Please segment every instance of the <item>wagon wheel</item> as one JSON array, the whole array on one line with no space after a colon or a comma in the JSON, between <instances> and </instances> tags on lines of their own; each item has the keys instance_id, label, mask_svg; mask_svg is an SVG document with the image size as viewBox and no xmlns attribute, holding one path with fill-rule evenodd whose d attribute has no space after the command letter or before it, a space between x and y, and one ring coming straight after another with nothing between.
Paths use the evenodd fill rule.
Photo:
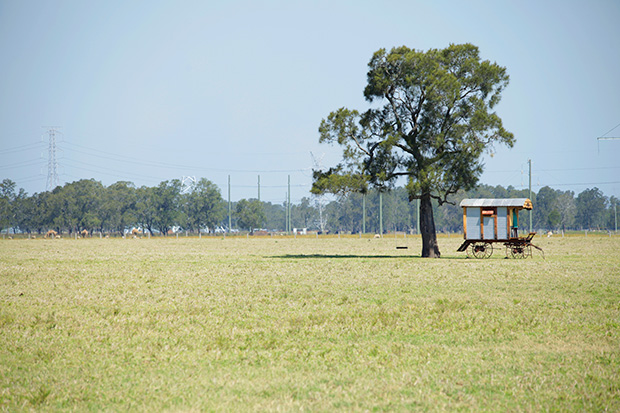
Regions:
<instances>
[{"instance_id":1,"label":"wagon wheel","mask_svg":"<svg viewBox=\"0 0 620 413\"><path fill-rule=\"evenodd\" d=\"M491 243L485 242L477 242L472 244L467 251L468 256L472 256L479 259L489 258L493 252L493 247Z\"/></svg>"},{"instance_id":2,"label":"wagon wheel","mask_svg":"<svg viewBox=\"0 0 620 413\"><path fill-rule=\"evenodd\" d=\"M519 259L524 259L532 255L531 250L531 246L526 244L513 244L508 246L507 247L507 256L508 252L512 258Z\"/></svg>"}]
</instances>

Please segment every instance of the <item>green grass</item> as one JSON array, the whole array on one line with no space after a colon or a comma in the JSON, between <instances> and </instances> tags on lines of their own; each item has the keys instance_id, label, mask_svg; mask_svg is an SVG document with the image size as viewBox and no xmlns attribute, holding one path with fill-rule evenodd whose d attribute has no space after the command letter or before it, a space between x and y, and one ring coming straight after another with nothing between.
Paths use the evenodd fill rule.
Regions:
<instances>
[{"instance_id":1,"label":"green grass","mask_svg":"<svg viewBox=\"0 0 620 413\"><path fill-rule=\"evenodd\" d=\"M365 410L589 410L620 411L620 238L599 236L534 239L545 250L546 260L535 250L533 260L504 260L504 250L496 250L491 260L473 260L456 251L461 238L440 238L442 260L419 259L420 239L297 238L237 238L4 240L0 242L0 409L8 411L33 410L229 411L266 410L360 411Z\"/></svg>"}]
</instances>

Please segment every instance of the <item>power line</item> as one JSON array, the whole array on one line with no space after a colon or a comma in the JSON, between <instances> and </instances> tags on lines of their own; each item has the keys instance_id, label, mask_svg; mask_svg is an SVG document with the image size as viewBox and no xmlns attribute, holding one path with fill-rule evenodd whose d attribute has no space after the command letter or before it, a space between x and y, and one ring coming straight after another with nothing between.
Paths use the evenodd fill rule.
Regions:
<instances>
[{"instance_id":1,"label":"power line","mask_svg":"<svg viewBox=\"0 0 620 413\"><path fill-rule=\"evenodd\" d=\"M580 183L574 183L554 184L549 184L547 185L559 186L578 185L603 185L620 184L620 181L614 181L610 182L600 182Z\"/></svg>"},{"instance_id":2,"label":"power line","mask_svg":"<svg viewBox=\"0 0 620 413\"><path fill-rule=\"evenodd\" d=\"M156 181L160 181L165 178L128 172L123 174L120 173L113 169L102 167L85 162L72 159L65 159L65 164L70 167L90 172L103 174L120 178L133 177ZM260 185L264 188L286 188L288 185ZM256 185L231 185L235 188L254 188ZM299 184L291 185L291 187L299 188L310 187L310 184ZM76 164L86 165L87 167L75 165Z\"/></svg>"},{"instance_id":3,"label":"power line","mask_svg":"<svg viewBox=\"0 0 620 413\"><path fill-rule=\"evenodd\" d=\"M615 126L607 132L601 136L603 136L603 137L620 126L620 122L619 124Z\"/></svg>"},{"instance_id":4,"label":"power line","mask_svg":"<svg viewBox=\"0 0 620 413\"><path fill-rule=\"evenodd\" d=\"M25 183L39 181L43 179L43 176L40 177L27 179L20 180L20 182Z\"/></svg>"},{"instance_id":5,"label":"power line","mask_svg":"<svg viewBox=\"0 0 620 413\"><path fill-rule=\"evenodd\" d=\"M20 179L20 181L35 179L39 179L43 178L44 175L42 174L36 174L38 175L33 175Z\"/></svg>"},{"instance_id":6,"label":"power line","mask_svg":"<svg viewBox=\"0 0 620 413\"><path fill-rule=\"evenodd\" d=\"M552 169L534 169L533 172L541 172L564 171L572 171L595 170L618 169L620 169L620 167L603 167L581 168L574 168ZM520 172L520 170L512 169L514 170L494 170L486 171L484 172L499 173Z\"/></svg>"},{"instance_id":7,"label":"power line","mask_svg":"<svg viewBox=\"0 0 620 413\"><path fill-rule=\"evenodd\" d=\"M288 188L289 186L290 185L261 185L261 188ZM232 187L237 188L254 188L257 186L255 185L232 185ZM290 187L292 188L295 187L297 188L302 187L309 187L312 185L308 184L291 184Z\"/></svg>"},{"instance_id":8,"label":"power line","mask_svg":"<svg viewBox=\"0 0 620 413\"><path fill-rule=\"evenodd\" d=\"M3 149L0 150L0 154L5 154L23 151L44 147L44 144L41 142L36 142L38 143L33 143L15 147Z\"/></svg>"},{"instance_id":9,"label":"power line","mask_svg":"<svg viewBox=\"0 0 620 413\"><path fill-rule=\"evenodd\" d=\"M570 171L591 170L597 170L616 169L620 169L620 167L598 167L594 168L578 168L558 169L538 169L533 171L536 172L543 172L562 171Z\"/></svg>"},{"instance_id":10,"label":"power line","mask_svg":"<svg viewBox=\"0 0 620 413\"><path fill-rule=\"evenodd\" d=\"M139 178L152 180L156 181L160 181L162 177L156 177L145 175L133 173L123 173L113 172L114 170L90 164L85 162L69 159L64 162L68 162L70 167L82 170L91 172L98 173L121 178L126 178L127 176L131 176ZM100 170L96 170L79 166L71 165L71 163L76 163L86 165L90 167L98 168ZM106 171L113 171L111 172L104 172Z\"/></svg>"},{"instance_id":11,"label":"power line","mask_svg":"<svg viewBox=\"0 0 620 413\"><path fill-rule=\"evenodd\" d=\"M37 159L39 160L35 160L23 161L13 164L8 165L0 166L0 169L8 169L19 168L27 166L41 165L45 164L45 161L41 159Z\"/></svg>"},{"instance_id":12,"label":"power line","mask_svg":"<svg viewBox=\"0 0 620 413\"><path fill-rule=\"evenodd\" d=\"M66 148L69 150L88 155L111 160L123 162L129 161L135 164L146 166L163 167L174 169L186 169L220 172L255 173L268 173L301 172L305 171L309 168L301 169L277 170L247 170L233 169L211 168L200 166L175 164L162 162L146 161L123 155L119 155L73 143L64 142L70 146L75 146L96 153L94 154L71 148Z\"/></svg>"},{"instance_id":13,"label":"power line","mask_svg":"<svg viewBox=\"0 0 620 413\"><path fill-rule=\"evenodd\" d=\"M615 181L611 182L601 182L579 183L559 183L541 184L531 185L534 186L538 187L549 186L567 186L574 185L578 186L595 185L605 185L620 184L620 181ZM522 185L518 187L517 188L521 187L524 188L526 187Z\"/></svg>"}]
</instances>

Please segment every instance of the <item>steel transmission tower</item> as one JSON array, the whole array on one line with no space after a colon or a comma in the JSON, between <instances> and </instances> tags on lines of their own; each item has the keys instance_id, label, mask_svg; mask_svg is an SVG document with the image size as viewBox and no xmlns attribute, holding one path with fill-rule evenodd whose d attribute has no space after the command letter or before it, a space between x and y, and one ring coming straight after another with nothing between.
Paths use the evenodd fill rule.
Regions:
<instances>
[{"instance_id":1,"label":"steel transmission tower","mask_svg":"<svg viewBox=\"0 0 620 413\"><path fill-rule=\"evenodd\" d=\"M319 212L319 224L320 230L323 234L325 231L326 221L326 217L324 217L325 199L323 195L315 195L316 199L316 204L318 208ZM322 166L322 161L325 154L323 154L318 158L311 152L310 152L313 162L314 168L318 170L322 170L323 164Z\"/></svg>"},{"instance_id":2,"label":"steel transmission tower","mask_svg":"<svg viewBox=\"0 0 620 413\"><path fill-rule=\"evenodd\" d=\"M181 194L185 194L191 192L194 188L197 182L195 176L183 176L182 179L182 183Z\"/></svg>"},{"instance_id":3,"label":"steel transmission tower","mask_svg":"<svg viewBox=\"0 0 620 413\"><path fill-rule=\"evenodd\" d=\"M51 191L59 185L58 166L57 158L56 153L57 150L56 145L56 134L59 134L59 127L48 127L47 132L49 137L48 154L48 169L46 189L47 191Z\"/></svg>"}]
</instances>

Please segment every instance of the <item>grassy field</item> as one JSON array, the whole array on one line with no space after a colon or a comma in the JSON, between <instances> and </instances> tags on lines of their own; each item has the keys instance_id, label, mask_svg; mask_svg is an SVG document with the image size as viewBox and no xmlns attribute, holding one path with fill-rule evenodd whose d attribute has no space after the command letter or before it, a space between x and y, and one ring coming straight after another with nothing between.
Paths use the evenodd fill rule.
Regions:
<instances>
[{"instance_id":1,"label":"grassy field","mask_svg":"<svg viewBox=\"0 0 620 413\"><path fill-rule=\"evenodd\" d=\"M419 259L420 239L297 238L239 238L0 240L0 410L261 411L459 410L514 411L569 410L620 411L620 237L590 236L534 239L545 251L545 259L537 252L528 260L505 259L501 249L488 260L467 259L456 251L461 238L440 238L442 260Z\"/></svg>"}]
</instances>

